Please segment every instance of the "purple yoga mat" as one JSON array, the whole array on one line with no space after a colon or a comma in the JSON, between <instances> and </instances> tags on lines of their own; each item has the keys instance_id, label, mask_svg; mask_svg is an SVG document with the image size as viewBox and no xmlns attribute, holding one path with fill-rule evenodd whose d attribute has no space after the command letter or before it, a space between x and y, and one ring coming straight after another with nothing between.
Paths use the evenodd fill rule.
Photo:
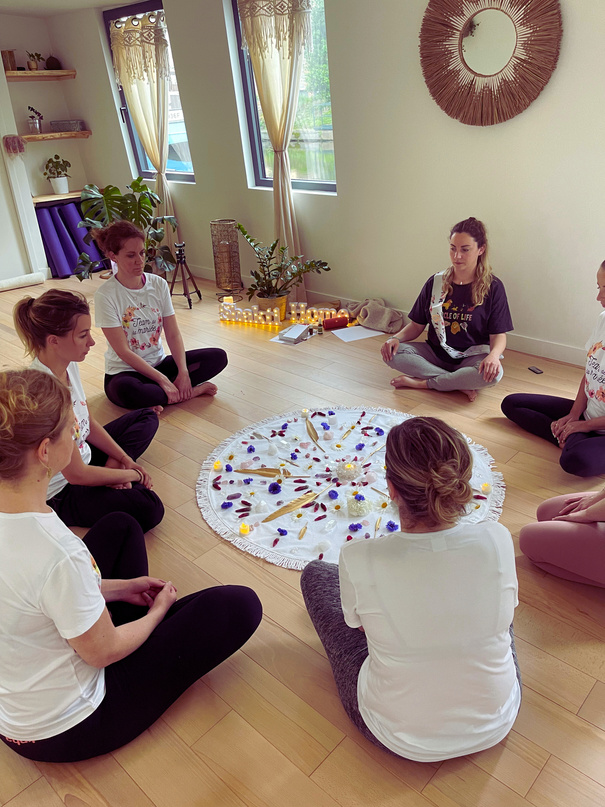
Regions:
<instances>
[{"instance_id":1,"label":"purple yoga mat","mask_svg":"<svg viewBox=\"0 0 605 807\"><path fill-rule=\"evenodd\" d=\"M69 266L72 271L77 262L79 253L69 232L59 212L60 208L58 207L50 207L49 209L54 227Z\"/></svg>"},{"instance_id":2,"label":"purple yoga mat","mask_svg":"<svg viewBox=\"0 0 605 807\"><path fill-rule=\"evenodd\" d=\"M68 260L65 255L61 242L57 233L55 227L49 208L37 208L36 213L44 245L46 255L53 277L65 277L71 275L73 272Z\"/></svg>"},{"instance_id":3,"label":"purple yoga mat","mask_svg":"<svg viewBox=\"0 0 605 807\"><path fill-rule=\"evenodd\" d=\"M78 224L82 219L82 214L75 203L63 204L59 209L60 214L63 219L70 234L79 252L84 252L88 254L93 261L101 260L104 256L99 251L94 242L90 245L85 243L84 238L87 232L86 228L78 228Z\"/></svg>"}]
</instances>

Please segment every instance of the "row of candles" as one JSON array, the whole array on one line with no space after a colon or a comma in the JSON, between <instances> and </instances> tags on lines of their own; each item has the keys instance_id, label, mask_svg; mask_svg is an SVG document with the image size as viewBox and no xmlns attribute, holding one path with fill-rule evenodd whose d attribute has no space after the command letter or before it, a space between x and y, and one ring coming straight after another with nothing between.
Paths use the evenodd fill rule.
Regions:
<instances>
[{"instance_id":1,"label":"row of candles","mask_svg":"<svg viewBox=\"0 0 605 807\"><path fill-rule=\"evenodd\" d=\"M226 297L219 304L219 320L227 322L239 322L257 325L279 325L281 321L279 308L275 307L262 312L257 305L253 305L249 308L238 308L232 298ZM348 311L344 309L307 307L307 303L291 302L288 316L291 323L316 325L325 319L339 317L348 317Z\"/></svg>"}]
</instances>

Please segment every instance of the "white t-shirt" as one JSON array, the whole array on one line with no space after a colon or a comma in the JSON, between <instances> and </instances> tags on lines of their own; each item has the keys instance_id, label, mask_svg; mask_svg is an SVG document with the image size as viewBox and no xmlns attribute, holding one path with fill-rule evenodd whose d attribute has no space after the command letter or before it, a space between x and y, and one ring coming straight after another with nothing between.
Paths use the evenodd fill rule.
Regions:
<instances>
[{"instance_id":1,"label":"white t-shirt","mask_svg":"<svg viewBox=\"0 0 605 807\"><path fill-rule=\"evenodd\" d=\"M587 357L585 373L585 391L587 398L587 404L585 412L585 419L591 419L605 416L605 310L600 315L590 337L586 343Z\"/></svg>"},{"instance_id":2,"label":"white t-shirt","mask_svg":"<svg viewBox=\"0 0 605 807\"><path fill-rule=\"evenodd\" d=\"M77 362L71 362L67 368L68 381L75 421L74 426L74 438L77 443L83 462L89 465L91 457L91 448L87 441L90 431L90 416ZM58 494L68 483L63 474L59 472L52 477L49 483L47 495L47 500ZM52 371L36 357L31 363L30 368L34 369L53 375Z\"/></svg>"},{"instance_id":3,"label":"white t-shirt","mask_svg":"<svg viewBox=\"0 0 605 807\"><path fill-rule=\"evenodd\" d=\"M509 629L518 600L513 542L507 528L493 521L470 525L464 523L444 531L422 534L394 533L375 540L356 540L342 547L339 564L342 605L346 623L353 628L364 626L369 652L358 677L358 699L360 712L368 728L383 744L401 756L418 761L437 761L480 751L495 745L510 732L520 705L520 691L512 655Z\"/></svg>"},{"instance_id":4,"label":"white t-shirt","mask_svg":"<svg viewBox=\"0 0 605 807\"><path fill-rule=\"evenodd\" d=\"M95 295L95 326L103 328L122 327L126 336L129 348L153 367L157 366L165 356L161 338L163 319L174 314L168 286L165 280L156 275L146 273L142 276L145 282L143 288L134 290L125 288L115 276L105 281ZM132 367L121 359L108 343L105 355L105 373L111 375L125 371L133 371Z\"/></svg>"},{"instance_id":5,"label":"white t-shirt","mask_svg":"<svg viewBox=\"0 0 605 807\"><path fill-rule=\"evenodd\" d=\"M0 514L0 733L13 740L37 740L55 736L78 724L97 708L105 695L104 670L90 666L72 649L67 640L80 636L92 627L103 613L105 602L100 590L101 577L95 562L83 542L68 529L54 512L44 513Z\"/></svg>"}]
</instances>

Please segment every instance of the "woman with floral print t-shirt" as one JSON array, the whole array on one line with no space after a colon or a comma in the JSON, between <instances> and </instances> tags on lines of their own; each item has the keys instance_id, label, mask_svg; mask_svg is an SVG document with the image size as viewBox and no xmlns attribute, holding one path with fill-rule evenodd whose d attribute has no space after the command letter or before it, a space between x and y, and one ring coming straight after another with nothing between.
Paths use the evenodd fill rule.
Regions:
<instances>
[{"instance_id":1,"label":"woman with floral print t-shirt","mask_svg":"<svg viewBox=\"0 0 605 807\"><path fill-rule=\"evenodd\" d=\"M173 404L201 395L215 395L218 387L209 380L223 370L227 363L226 352L219 348L203 348L185 351L166 281L158 276L144 272L145 254L144 233L128 221L119 221L105 228L93 231L95 239L105 254L117 264L117 273L104 284L95 295L95 324L102 328L108 343L105 359L105 393L114 404L131 409L149 406ZM161 336L163 330L171 353L168 357L165 353Z\"/></svg>"}]
</instances>

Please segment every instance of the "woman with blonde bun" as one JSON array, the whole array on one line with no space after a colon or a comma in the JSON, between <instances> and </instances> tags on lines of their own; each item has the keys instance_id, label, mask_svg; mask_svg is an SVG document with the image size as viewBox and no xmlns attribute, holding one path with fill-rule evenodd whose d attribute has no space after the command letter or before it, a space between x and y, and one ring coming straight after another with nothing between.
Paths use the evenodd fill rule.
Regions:
<instances>
[{"instance_id":1,"label":"woman with blonde bun","mask_svg":"<svg viewBox=\"0 0 605 807\"><path fill-rule=\"evenodd\" d=\"M392 428L386 443L386 477L389 493L399 510L401 529L370 540L354 540L343 545L338 566L313 560L302 573L301 586L307 609L326 651L345 711L362 734L375 744L402 757L423 762L443 760L484 750L500 742L512 728L520 705L521 687L512 631L513 612L518 602L513 542L507 528L493 521L471 524L459 521L471 499L472 458L465 438L436 417L414 417Z\"/></svg>"},{"instance_id":2,"label":"woman with blonde bun","mask_svg":"<svg viewBox=\"0 0 605 807\"><path fill-rule=\"evenodd\" d=\"M68 526L91 527L108 512L124 512L134 517L146 532L162 521L164 510L161 500L152 489L152 479L137 460L150 444L158 428L158 410L144 409L129 413L103 426L89 413L78 367L94 344L91 334L91 319L88 303L82 295L52 288L37 298L26 297L16 304L13 314L15 328L29 355L33 357L31 368L54 375L69 391L72 402L76 438L70 463L50 480L48 491L49 504Z\"/></svg>"}]
</instances>

